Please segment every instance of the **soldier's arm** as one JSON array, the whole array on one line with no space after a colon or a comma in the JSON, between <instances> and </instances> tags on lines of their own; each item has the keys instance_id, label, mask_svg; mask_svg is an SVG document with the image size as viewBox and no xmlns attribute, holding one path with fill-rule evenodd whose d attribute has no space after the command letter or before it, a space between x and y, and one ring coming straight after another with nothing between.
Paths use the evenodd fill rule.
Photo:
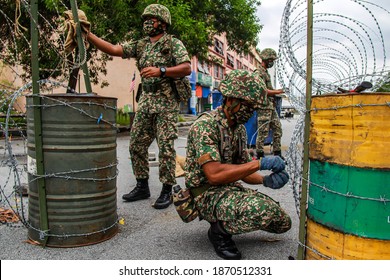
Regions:
<instances>
[{"instance_id":1,"label":"soldier's arm","mask_svg":"<svg viewBox=\"0 0 390 280\"><path fill-rule=\"evenodd\" d=\"M259 174L255 172L259 170L259 160L255 160L242 164L223 164L219 162L215 161L210 161L202 165L203 172L204 172L210 184L214 185L218 185L231 183L239 180L243 180L248 183L253 184L262 184L264 178Z\"/></svg>"},{"instance_id":2,"label":"soldier's arm","mask_svg":"<svg viewBox=\"0 0 390 280\"><path fill-rule=\"evenodd\" d=\"M267 91L267 95L270 96L275 96L275 95L284 93L284 90L282 89L278 89L274 90L273 88L272 90L270 89L265 90Z\"/></svg>"},{"instance_id":3,"label":"soldier's arm","mask_svg":"<svg viewBox=\"0 0 390 280\"><path fill-rule=\"evenodd\" d=\"M96 48L103 52L112 56L117 56L122 57L123 55L123 47L120 45L114 45L100 38L93 34L94 33L89 32L87 36L88 41L93 44Z\"/></svg>"},{"instance_id":4,"label":"soldier's arm","mask_svg":"<svg viewBox=\"0 0 390 280\"><path fill-rule=\"evenodd\" d=\"M170 67L166 67L166 72L165 76L168 77L175 78L184 77L190 74L191 74L191 68L190 63L186 62L184 63ZM140 75L145 78L154 77L159 77L161 76L161 72L159 67L149 66L151 67L146 67L141 70Z\"/></svg>"}]
</instances>

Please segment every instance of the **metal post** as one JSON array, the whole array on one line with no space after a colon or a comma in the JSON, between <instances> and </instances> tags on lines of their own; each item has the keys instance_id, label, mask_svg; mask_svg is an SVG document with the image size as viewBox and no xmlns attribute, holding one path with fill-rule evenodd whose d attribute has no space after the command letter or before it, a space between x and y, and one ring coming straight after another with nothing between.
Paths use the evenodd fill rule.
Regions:
<instances>
[{"instance_id":1,"label":"metal post","mask_svg":"<svg viewBox=\"0 0 390 280\"><path fill-rule=\"evenodd\" d=\"M71 0L73 1L70 1L74 22L76 23L76 29L78 45L79 52L81 61L85 61L82 65L82 69L83 71L86 89L87 93L91 93L92 89L89 76L89 72L86 61L86 52L85 47L82 36L81 28L79 20L78 13L77 4L75 0ZM79 82L80 84L80 79Z\"/></svg>"},{"instance_id":2,"label":"metal post","mask_svg":"<svg viewBox=\"0 0 390 280\"><path fill-rule=\"evenodd\" d=\"M313 58L312 60L313 48L313 0L308 0L307 29L307 65L306 70L307 74L306 83L306 107L305 118L304 141L303 146L304 150L303 169L302 190L300 204L300 217L299 236L299 240L300 244L298 248L298 259L303 260L305 257L305 247L302 245L305 244L306 234L306 213L307 201L308 183L309 177L308 173L309 169L309 145L310 123L311 93L312 95L312 66Z\"/></svg>"},{"instance_id":3,"label":"metal post","mask_svg":"<svg viewBox=\"0 0 390 280\"><path fill-rule=\"evenodd\" d=\"M42 132L41 101L38 82L39 78L39 68L38 55L39 51L38 44L39 33L38 26L38 0L31 0L31 37L32 53L31 57L32 75L32 81L34 113L34 124L36 168L37 176L41 176L45 174L44 164L43 149ZM47 232L49 228L48 220L45 179L43 178L38 178L37 180L39 201L40 223L40 231ZM44 235L41 243L44 247L47 243L48 237Z\"/></svg>"}]
</instances>

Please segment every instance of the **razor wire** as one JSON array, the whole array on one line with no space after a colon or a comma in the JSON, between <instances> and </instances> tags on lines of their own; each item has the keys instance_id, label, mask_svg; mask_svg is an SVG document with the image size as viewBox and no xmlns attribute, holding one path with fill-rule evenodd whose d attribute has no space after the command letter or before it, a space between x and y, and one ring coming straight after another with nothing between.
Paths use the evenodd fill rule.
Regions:
<instances>
[{"instance_id":1,"label":"razor wire","mask_svg":"<svg viewBox=\"0 0 390 280\"><path fill-rule=\"evenodd\" d=\"M370 81L373 85L373 90L377 89L385 82L389 82L389 63L386 52L386 42L389 38L385 38L385 34L382 30L390 13L388 7L383 7L372 1L354 0L313 0L313 36L312 95L320 95L338 92L338 88L345 88L352 89L363 81ZM288 0L284 9L281 22L279 44L279 58L277 62L277 81L285 91L290 102L300 115L294 130L292 139L286 155L287 169L290 175L290 181L293 191L297 213L299 215L302 182L304 133L306 108L306 69L307 59L306 55L307 37L307 1L301 0ZM388 102L384 104L360 104L364 106L388 106ZM337 4L338 11L331 10L332 4ZM337 108L328 108L332 110Z\"/></svg>"}]
</instances>

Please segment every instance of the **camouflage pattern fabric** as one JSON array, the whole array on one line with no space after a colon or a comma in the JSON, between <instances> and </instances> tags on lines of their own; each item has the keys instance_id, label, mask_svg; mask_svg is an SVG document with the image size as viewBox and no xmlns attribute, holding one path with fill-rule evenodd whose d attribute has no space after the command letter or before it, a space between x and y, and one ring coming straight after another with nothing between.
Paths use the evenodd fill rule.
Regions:
<instances>
[{"instance_id":1,"label":"camouflage pattern fabric","mask_svg":"<svg viewBox=\"0 0 390 280\"><path fill-rule=\"evenodd\" d=\"M177 131L176 122L178 117L176 112L167 112L164 114L153 114L141 112L137 112L130 132L130 143L129 147L134 174L137 179L149 179L148 149L154 139L157 139L157 143L159 148L159 178L161 182L171 185L176 184L175 174L176 166L176 152L174 148L174 141L177 137Z\"/></svg>"},{"instance_id":2,"label":"camouflage pattern fabric","mask_svg":"<svg viewBox=\"0 0 390 280\"><path fill-rule=\"evenodd\" d=\"M255 108L259 108L263 107L268 104L266 92L265 93L266 86L263 81L262 78L257 75L246 70L238 69L230 72L220 84L219 86L219 90L224 97L232 97L242 99L247 101Z\"/></svg>"},{"instance_id":3,"label":"camouflage pattern fabric","mask_svg":"<svg viewBox=\"0 0 390 280\"><path fill-rule=\"evenodd\" d=\"M158 89L154 91L147 91L143 90L130 134L130 144L129 148L132 162L134 175L138 179L145 179L149 177L148 149L154 139L157 139L159 150L159 164L160 182L172 185L176 184L175 173L176 162L175 159L176 153L174 149L174 139L178 137L176 125L179 111L179 103L173 94L172 89L167 78L154 77L150 78L142 78L142 84L157 85ZM138 67L140 69L150 66L160 67L164 66L168 67L190 61L186 48L181 41L165 33L158 41L153 44L146 38L136 41L132 41L123 45L123 49L124 53L123 58L136 58ZM142 43L142 49L138 46Z\"/></svg>"},{"instance_id":4,"label":"camouflage pattern fabric","mask_svg":"<svg viewBox=\"0 0 390 280\"><path fill-rule=\"evenodd\" d=\"M258 75L264 83L267 90L268 89L273 89L271 78L268 72L264 67L260 65L259 67L254 73ZM260 108L261 110L266 109L273 109L275 108L274 103L274 98L272 97L267 97L268 101L267 103L266 103ZM259 109L258 113L260 111Z\"/></svg>"},{"instance_id":5,"label":"camouflage pattern fabric","mask_svg":"<svg viewBox=\"0 0 390 280\"><path fill-rule=\"evenodd\" d=\"M194 198L200 216L204 219L210 222L223 221L224 227L230 234L237 234L261 229L271 232L279 233L287 231L291 226L291 221L289 217L280 207L277 203L267 196L258 192L244 187L238 182L215 186L210 184L202 169L201 161L204 164L210 161L217 161L225 163L241 163L250 161L250 157L246 149L246 135L245 128L242 124L234 128L230 128L221 107L215 110L198 118L190 128L188 137L187 146L186 175L185 180L187 188L194 188L208 186L208 189L200 195ZM226 129L231 137L229 139L232 152L227 158L220 156L222 141L218 123ZM237 152L239 146L244 147L241 153ZM240 153L242 158L236 158ZM238 141L242 141L241 146Z\"/></svg>"},{"instance_id":6,"label":"camouflage pattern fabric","mask_svg":"<svg viewBox=\"0 0 390 280\"><path fill-rule=\"evenodd\" d=\"M199 214L198 211L194 205L194 202L193 197L189 189L179 189L181 190L177 193L173 192L173 202L178 213L180 217L183 221L187 223L192 221L197 218Z\"/></svg>"},{"instance_id":7,"label":"camouflage pattern fabric","mask_svg":"<svg viewBox=\"0 0 390 280\"><path fill-rule=\"evenodd\" d=\"M263 50L262 50L260 54L260 58L263 60L274 60L278 59L278 57L276 51L271 48L267 48Z\"/></svg>"},{"instance_id":8,"label":"camouflage pattern fabric","mask_svg":"<svg viewBox=\"0 0 390 280\"><path fill-rule=\"evenodd\" d=\"M219 200L216 206L216 215L218 219L223 221L223 226L226 231L231 234L238 234L250 232L258 230L262 230L273 233L283 233L287 231L291 228L291 219L287 213L281 208L278 202L266 195L251 189L245 188L232 188ZM220 218L226 218L224 220Z\"/></svg>"},{"instance_id":9,"label":"camouflage pattern fabric","mask_svg":"<svg viewBox=\"0 0 390 280\"><path fill-rule=\"evenodd\" d=\"M168 34L163 34L165 35L152 45L148 37L137 41L132 41L123 45L123 49L124 53L123 58L136 58L139 70L149 66L161 67L164 66L168 67L190 61L187 50L180 40ZM154 77L150 78L142 78L142 84L154 85L158 85L159 89L156 91L143 91L138 104L138 112L159 113L169 111L179 111L179 104L175 97L169 82L168 78ZM141 49L138 44L142 45Z\"/></svg>"},{"instance_id":10,"label":"camouflage pattern fabric","mask_svg":"<svg viewBox=\"0 0 390 280\"><path fill-rule=\"evenodd\" d=\"M273 132L273 151L281 151L281 147L282 127L279 117L277 114L275 106L274 97L268 97L268 105L263 107L257 111L258 117L257 119L258 123L258 135L256 141L256 150L264 152L264 142L271 128ZM273 89L270 76L268 72L261 64L255 73L261 76L264 81L266 85L267 89Z\"/></svg>"},{"instance_id":11,"label":"camouflage pattern fabric","mask_svg":"<svg viewBox=\"0 0 390 280\"><path fill-rule=\"evenodd\" d=\"M281 151L282 126L279 118L275 109L266 109L258 111L258 116L257 120L258 124L258 133L256 141L256 150L259 151L264 152L264 142L268 135L270 128L273 132L273 151Z\"/></svg>"},{"instance_id":12,"label":"camouflage pattern fabric","mask_svg":"<svg viewBox=\"0 0 390 280\"><path fill-rule=\"evenodd\" d=\"M168 8L160 4L152 4L150 5L149 5L145 8L143 13L141 16L142 19L149 16L151 17L155 17L168 24L169 25L171 25L171 16Z\"/></svg>"}]
</instances>

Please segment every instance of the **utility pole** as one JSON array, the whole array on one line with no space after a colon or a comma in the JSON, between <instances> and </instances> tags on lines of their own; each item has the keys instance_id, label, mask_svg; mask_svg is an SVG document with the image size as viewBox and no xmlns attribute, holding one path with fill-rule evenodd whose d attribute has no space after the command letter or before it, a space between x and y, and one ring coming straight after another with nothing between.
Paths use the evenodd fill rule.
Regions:
<instances>
[{"instance_id":1,"label":"utility pole","mask_svg":"<svg viewBox=\"0 0 390 280\"><path fill-rule=\"evenodd\" d=\"M306 87L306 103L305 118L304 141L303 145L304 151L303 168L302 189L300 203L300 217L299 236L298 259L303 260L305 257L305 247L302 245L305 245L306 233L306 218L307 196L308 192L309 170L309 145L310 123L311 96L312 92L312 66L313 60L312 56L313 52L313 0L308 0L307 5L308 3L307 10L308 10L307 17L307 46Z\"/></svg>"}]
</instances>

